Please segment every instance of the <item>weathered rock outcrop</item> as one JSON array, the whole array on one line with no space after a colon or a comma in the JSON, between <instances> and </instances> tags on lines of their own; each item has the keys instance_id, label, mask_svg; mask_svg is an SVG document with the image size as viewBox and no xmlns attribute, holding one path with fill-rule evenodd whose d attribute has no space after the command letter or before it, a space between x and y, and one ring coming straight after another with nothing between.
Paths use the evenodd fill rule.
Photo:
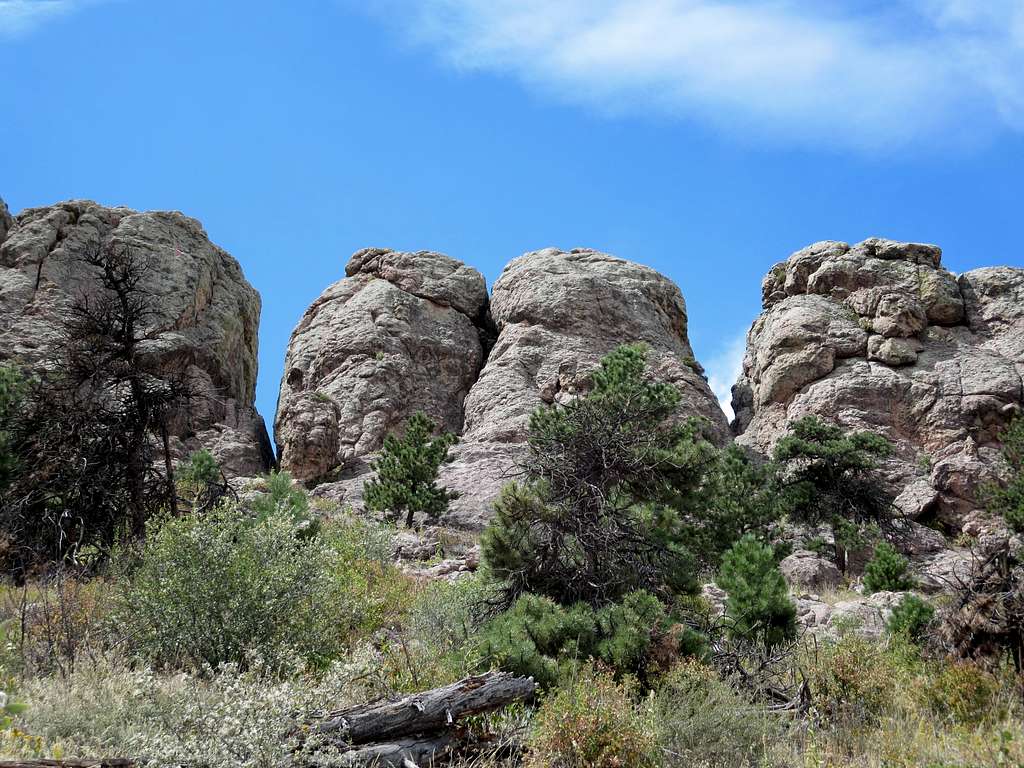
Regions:
<instances>
[{"instance_id":1,"label":"weathered rock outcrop","mask_svg":"<svg viewBox=\"0 0 1024 768\"><path fill-rule=\"evenodd\" d=\"M462 495L451 506L449 523L478 528L490 517L490 505L509 478L525 436L529 414L540 405L562 402L586 390L600 358L620 343L643 341L651 347L651 362L658 376L675 383L684 395L680 414L704 417L707 435L718 442L728 440L728 427L688 343L686 306L676 284L651 269L591 250L560 251L546 248L511 261L494 285L489 311L484 279L479 273L443 255L426 252L408 254L376 249L357 253L346 268L347 277L332 286L310 307L296 328L289 347L276 424L282 466L306 481L321 481L315 491L358 507L370 455L379 448L385 435L419 409L461 437L442 473L442 482Z\"/></svg>"},{"instance_id":2,"label":"weathered rock outcrop","mask_svg":"<svg viewBox=\"0 0 1024 768\"><path fill-rule=\"evenodd\" d=\"M621 343L644 342L651 348L650 363L656 376L675 384L682 394L681 415L702 417L709 437L719 443L728 439L727 424L688 342L686 304L676 284L653 269L586 248L566 252L550 248L523 255L507 265L493 286L490 310L499 335L481 374L465 402L465 434L443 476L452 486L466 490L452 505L452 514L461 522L479 526L487 520L490 504L507 481L524 440L529 416L540 405L566 401L590 389L590 376L602 357Z\"/></svg>"},{"instance_id":3,"label":"weathered rock outcrop","mask_svg":"<svg viewBox=\"0 0 1024 768\"><path fill-rule=\"evenodd\" d=\"M64 314L78 295L97 289L83 256L114 243L127 244L147 265L143 287L152 297L152 327L160 331L160 343L149 351L170 365L187 370L195 394L187 411L176 420L173 448L180 457L202 446L210 449L230 474L256 474L273 465L273 454L263 421L253 407L256 381L260 297L245 279L237 261L210 241L199 222L176 212L138 212L125 208L108 208L89 201L72 201L26 210L12 218L0 203L0 359L16 359L31 367L57 355Z\"/></svg>"},{"instance_id":4,"label":"weathered rock outcrop","mask_svg":"<svg viewBox=\"0 0 1024 768\"><path fill-rule=\"evenodd\" d=\"M897 452L885 469L899 496L896 504L915 520L938 520L957 531L966 515L977 507L980 487L998 466L998 432L1021 406L1024 365L1024 270L1011 268L978 269L957 277L941 267L941 251L937 246L870 239L854 246L830 241L813 244L773 267L763 282L763 311L749 331L742 377L733 390L734 428L740 442L768 452L792 420L814 413L850 429L871 429L892 440Z\"/></svg>"},{"instance_id":5,"label":"weathered rock outcrop","mask_svg":"<svg viewBox=\"0 0 1024 768\"><path fill-rule=\"evenodd\" d=\"M346 277L326 289L304 314L289 341L275 424L281 466L303 481L335 481L342 484L326 490L344 502L356 504L368 463L365 458L380 448L385 436L416 411L423 410L447 431L463 432L463 402L484 363L487 293L482 274L445 255L429 252L407 253L370 248L354 254L346 267Z\"/></svg>"}]
</instances>

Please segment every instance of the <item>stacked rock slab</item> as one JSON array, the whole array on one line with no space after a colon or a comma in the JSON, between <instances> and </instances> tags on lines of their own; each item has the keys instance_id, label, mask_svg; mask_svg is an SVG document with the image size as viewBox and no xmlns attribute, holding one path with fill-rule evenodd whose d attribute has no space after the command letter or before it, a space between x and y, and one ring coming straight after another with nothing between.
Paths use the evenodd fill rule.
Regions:
<instances>
[{"instance_id":1,"label":"stacked rock slab","mask_svg":"<svg viewBox=\"0 0 1024 768\"><path fill-rule=\"evenodd\" d=\"M748 333L742 377L733 390L734 428L738 441L768 453L791 421L814 414L850 429L870 429L887 437L895 445L895 456L886 467L900 509L917 520L941 522L956 531L978 506L981 487L1000 467L998 433L1021 407L1024 366L1024 269L987 267L956 277L942 267L938 246L870 239L856 245L830 241L813 244L773 267L763 282L763 311Z\"/></svg>"},{"instance_id":2,"label":"stacked rock slab","mask_svg":"<svg viewBox=\"0 0 1024 768\"><path fill-rule=\"evenodd\" d=\"M127 245L147 267L142 288L152 296L152 328L159 331L159 343L150 343L148 353L170 366L187 370L194 393L187 411L175 419L172 447L180 458L203 446L211 451L230 475L250 475L265 471L273 464L273 454L262 418L254 408L257 361L260 296L245 279L237 261L209 240L200 223L177 212L139 212L79 200L25 210L12 218L0 200L0 359L11 359L30 367L59 358L63 317L77 297L98 289L93 271L82 257L114 243Z\"/></svg>"},{"instance_id":3,"label":"stacked rock slab","mask_svg":"<svg viewBox=\"0 0 1024 768\"><path fill-rule=\"evenodd\" d=\"M454 452L455 461L445 469L444 477L452 486L466 490L450 507L456 521L476 527L485 523L502 485L514 478L515 460L524 443L529 415L540 406L566 402L589 389L592 374L602 357L622 343L644 342L650 349L649 362L656 377L676 384L682 395L680 415L701 417L708 437L719 444L728 439L728 426L688 342L686 304L676 284L653 269L590 249L561 250L550 248L523 255L507 265L493 286L490 310L499 335L482 372L465 401L465 436Z\"/></svg>"},{"instance_id":4,"label":"stacked rock slab","mask_svg":"<svg viewBox=\"0 0 1024 768\"><path fill-rule=\"evenodd\" d=\"M384 437L417 411L423 411L446 430L459 434L463 431L463 403L484 362L487 295L485 279L479 272L442 254L425 251L410 253L368 248L353 255L346 267L346 277L327 288L304 314L289 341L275 425L280 464L296 478L319 486L317 491L357 507L371 455L381 447Z\"/></svg>"}]
</instances>

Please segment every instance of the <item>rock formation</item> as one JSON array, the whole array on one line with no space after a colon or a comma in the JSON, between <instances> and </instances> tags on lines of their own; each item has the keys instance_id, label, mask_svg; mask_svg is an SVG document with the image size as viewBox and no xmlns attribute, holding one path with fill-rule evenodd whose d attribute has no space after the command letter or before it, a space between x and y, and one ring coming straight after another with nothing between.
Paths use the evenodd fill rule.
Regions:
<instances>
[{"instance_id":1,"label":"rock formation","mask_svg":"<svg viewBox=\"0 0 1024 768\"><path fill-rule=\"evenodd\" d=\"M1021 406L1024 365L1024 269L982 268L956 277L942 267L938 246L870 239L856 245L829 241L813 244L773 267L763 282L763 311L749 330L742 377L732 392L738 441L768 453L791 421L812 413L851 429L870 429L887 437L895 445L895 456L885 468L897 496L897 506L914 519L958 532L967 515L978 507L980 487L999 467L998 433Z\"/></svg>"},{"instance_id":2,"label":"rock formation","mask_svg":"<svg viewBox=\"0 0 1024 768\"><path fill-rule=\"evenodd\" d=\"M357 252L346 268L347 277L327 289L304 314L290 341L276 423L281 465L306 481L320 481L315 492L357 507L370 460L386 434L419 409L461 437L442 473L442 482L462 495L451 505L450 524L478 528L489 518L491 504L510 474L525 437L529 414L540 405L562 402L586 390L600 358L620 343L643 341L651 347L651 362L658 376L676 383L683 395L682 414L703 417L707 435L718 443L728 439L728 427L688 343L686 306L677 286L654 270L590 250L563 251L547 249L524 255L509 264L494 285L489 307L483 276L459 262L433 252L404 253L376 249Z\"/></svg>"},{"instance_id":3,"label":"rock formation","mask_svg":"<svg viewBox=\"0 0 1024 768\"><path fill-rule=\"evenodd\" d=\"M160 330L159 359L179 367L185 363L195 394L186 413L176 420L173 448L179 457L206 446L230 474L254 474L270 468L274 458L263 421L254 408L260 304L259 294L247 283L237 261L210 241L198 221L176 212L138 212L125 208L108 208L89 201L70 201L46 207L26 209L12 219L0 200L0 359L15 359L28 366L40 364L57 354L64 313L78 295L96 288L82 255L114 243L127 244L147 266L144 289L153 296L153 328Z\"/></svg>"},{"instance_id":4,"label":"rock formation","mask_svg":"<svg viewBox=\"0 0 1024 768\"><path fill-rule=\"evenodd\" d=\"M370 455L380 448L385 436L414 412L422 409L446 431L463 432L463 402L484 363L487 294L482 274L445 255L430 252L404 253L381 249L365 249L354 254L346 267L346 277L329 287L309 307L294 330L288 346L275 426L281 466L302 481L338 480L343 484L333 489L342 501L356 503Z\"/></svg>"},{"instance_id":5,"label":"rock formation","mask_svg":"<svg viewBox=\"0 0 1024 768\"><path fill-rule=\"evenodd\" d=\"M523 255L507 265L493 286L490 311L498 331L497 340L465 403L465 432L452 464L445 468L444 478L455 488L464 489L462 497L451 504L453 517L477 527L487 521L489 505L506 482L525 437L529 416L538 406L566 401L589 390L591 374L603 356L622 343L645 342L651 349L649 361L657 378L675 383L682 394L681 415L702 417L708 437L720 444L728 439L727 424L688 342L686 305L677 285L653 269L586 248L567 252L550 248Z\"/></svg>"}]
</instances>

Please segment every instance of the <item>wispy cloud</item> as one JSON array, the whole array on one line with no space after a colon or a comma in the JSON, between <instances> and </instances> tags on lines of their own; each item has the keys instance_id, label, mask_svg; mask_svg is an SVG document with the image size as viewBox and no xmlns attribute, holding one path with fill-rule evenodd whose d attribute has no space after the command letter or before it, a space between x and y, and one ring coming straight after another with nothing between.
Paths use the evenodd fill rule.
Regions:
<instances>
[{"instance_id":1,"label":"wispy cloud","mask_svg":"<svg viewBox=\"0 0 1024 768\"><path fill-rule=\"evenodd\" d=\"M654 112L708 123L741 135L873 149L905 147L925 139L933 142L979 138L998 130L1024 130L1024 2L1017 0L836 0L827 4L815 0L394 0L385 4L388 19L416 41L429 45L452 65L512 74L528 85L567 100L618 113Z\"/></svg>"},{"instance_id":2,"label":"wispy cloud","mask_svg":"<svg viewBox=\"0 0 1024 768\"><path fill-rule=\"evenodd\" d=\"M734 413L731 403L731 389L741 374L746 342L746 334L742 333L729 339L715 356L706 363L709 384L721 407L730 421L734 418Z\"/></svg>"},{"instance_id":3,"label":"wispy cloud","mask_svg":"<svg viewBox=\"0 0 1024 768\"><path fill-rule=\"evenodd\" d=\"M0 37L10 38L26 34L43 24L85 6L91 0L0 0Z\"/></svg>"}]
</instances>

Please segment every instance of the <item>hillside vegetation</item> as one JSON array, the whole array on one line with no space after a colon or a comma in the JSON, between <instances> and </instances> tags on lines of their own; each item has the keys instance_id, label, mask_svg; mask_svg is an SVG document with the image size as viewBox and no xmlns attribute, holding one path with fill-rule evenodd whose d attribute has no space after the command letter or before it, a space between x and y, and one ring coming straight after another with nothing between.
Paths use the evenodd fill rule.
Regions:
<instances>
[{"instance_id":1,"label":"hillside vegetation","mask_svg":"<svg viewBox=\"0 0 1024 768\"><path fill-rule=\"evenodd\" d=\"M877 434L844 430L813 417L795 421L767 463L737 447L717 448L705 438L701 421L678 419L679 390L652 375L643 345L621 346L602 360L589 393L534 413L518 477L504 489L477 551L471 536L439 525L452 495L437 479L452 440L419 414L384 446L369 493L376 520L312 496L285 473L229 483L206 451L172 463L152 441L116 442L133 460L107 459L103 515L93 516L66 472L42 473L36 448L40 426L55 435L77 416L68 409L39 407L69 393L69 383L0 368L0 476L8 579L0 596L3 686L0 755L18 758L124 756L161 766L347 765L347 756L306 726L325 712L433 688L494 668L535 679L539 689L531 700L459 722L457 739L430 764L474 766L1024 766L1024 691L1021 667L1024 580L1016 538L979 544L971 571L938 597L922 597L897 547L902 523L877 469L891 447ZM883 632L850 621L817 633L798 620L798 603L778 565L792 551L815 547L839 568L844 590L898 594ZM993 507L1019 528L1020 421L1005 436L1010 478L989 492ZM140 408L105 408L110 420L69 446L68 461L112 443L119 413L138 421ZM138 392L103 383L90 404L140 403ZM410 539L424 562L409 560Z\"/></svg>"}]
</instances>

